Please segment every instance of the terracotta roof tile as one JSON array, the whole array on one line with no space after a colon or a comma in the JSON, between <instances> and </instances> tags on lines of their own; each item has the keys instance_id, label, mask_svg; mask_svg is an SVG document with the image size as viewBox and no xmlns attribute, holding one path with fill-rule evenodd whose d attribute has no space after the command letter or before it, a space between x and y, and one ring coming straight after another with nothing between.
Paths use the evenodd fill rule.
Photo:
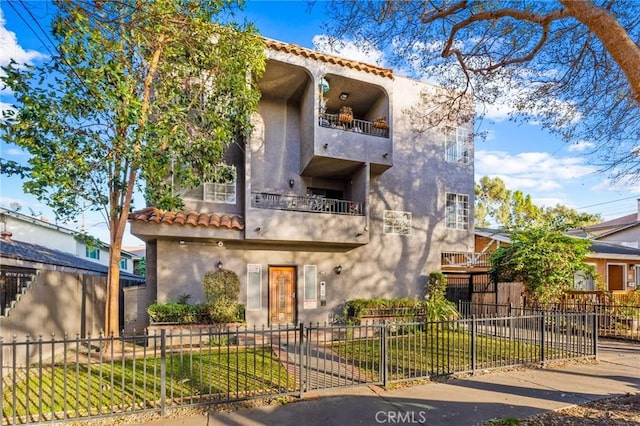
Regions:
<instances>
[{"instance_id":1,"label":"terracotta roof tile","mask_svg":"<svg viewBox=\"0 0 640 426\"><path fill-rule=\"evenodd\" d=\"M130 213L128 217L129 221L140 221L150 223L174 225L185 225L233 229L244 230L244 225L243 217L238 216L234 216L205 213L178 211L180 212L164 211L160 210L154 207L147 207L147 208Z\"/></svg>"},{"instance_id":2,"label":"terracotta roof tile","mask_svg":"<svg viewBox=\"0 0 640 426\"><path fill-rule=\"evenodd\" d=\"M271 49L287 53L298 55L307 58L338 65L369 73L383 77L389 78L393 78L393 71L390 69L384 68L377 66L347 59L319 52L296 45L265 38L266 46Z\"/></svg>"}]
</instances>

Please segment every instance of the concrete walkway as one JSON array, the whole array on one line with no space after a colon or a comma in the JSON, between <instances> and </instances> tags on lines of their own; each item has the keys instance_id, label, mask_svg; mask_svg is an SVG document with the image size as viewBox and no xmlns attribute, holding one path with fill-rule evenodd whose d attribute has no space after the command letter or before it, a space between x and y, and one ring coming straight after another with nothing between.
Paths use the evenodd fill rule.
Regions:
<instances>
[{"instance_id":1,"label":"concrete walkway","mask_svg":"<svg viewBox=\"0 0 640 426\"><path fill-rule=\"evenodd\" d=\"M598 363L577 362L541 369L520 369L494 372L437 383L421 384L387 391L375 386L338 389L320 393L307 393L302 401L278 406L267 406L225 413L214 413L208 416L195 416L162 419L145 423L150 426L252 425L305 426L402 424L455 425L474 425L491 419L513 417L520 418L630 392L640 392L640 342L600 340Z\"/></svg>"}]
</instances>

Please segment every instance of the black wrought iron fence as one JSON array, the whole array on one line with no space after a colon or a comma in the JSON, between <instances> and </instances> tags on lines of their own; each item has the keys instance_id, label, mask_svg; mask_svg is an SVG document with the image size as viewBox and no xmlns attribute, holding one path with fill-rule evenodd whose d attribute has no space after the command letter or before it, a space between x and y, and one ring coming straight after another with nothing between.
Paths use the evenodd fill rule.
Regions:
<instances>
[{"instance_id":1,"label":"black wrought iron fence","mask_svg":"<svg viewBox=\"0 0 640 426\"><path fill-rule=\"evenodd\" d=\"M0 391L0 416L5 424L25 424L72 420L155 410L163 415L170 409L182 406L213 404L241 400L289 395L303 397L307 391L370 384L386 385L394 382L576 358L594 357L597 353L596 314L539 313L531 315L489 318L474 318L437 322L399 322L358 325L303 325L268 328L188 328L120 338L90 337L59 337L0 341L1 386Z\"/></svg>"}]
</instances>

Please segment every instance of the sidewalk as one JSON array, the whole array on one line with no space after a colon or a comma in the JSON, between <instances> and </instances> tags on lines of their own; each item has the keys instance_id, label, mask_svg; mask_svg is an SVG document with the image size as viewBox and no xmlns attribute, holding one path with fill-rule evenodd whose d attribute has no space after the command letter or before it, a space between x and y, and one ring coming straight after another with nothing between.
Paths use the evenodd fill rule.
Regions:
<instances>
[{"instance_id":1,"label":"sidewalk","mask_svg":"<svg viewBox=\"0 0 640 426\"><path fill-rule=\"evenodd\" d=\"M327 392L306 394L305 399L298 402L277 406L267 406L225 413L213 413L208 416L197 416L161 419L144 424L150 426L183 425L187 426L238 425L320 426L357 424L364 425L389 424L472 425L492 419L512 417L520 418L630 392L640 392L640 343L600 340L599 363L573 363L546 369L520 369L509 371L501 371L448 381L444 383L430 383L386 391L376 386L337 389Z\"/></svg>"}]
</instances>

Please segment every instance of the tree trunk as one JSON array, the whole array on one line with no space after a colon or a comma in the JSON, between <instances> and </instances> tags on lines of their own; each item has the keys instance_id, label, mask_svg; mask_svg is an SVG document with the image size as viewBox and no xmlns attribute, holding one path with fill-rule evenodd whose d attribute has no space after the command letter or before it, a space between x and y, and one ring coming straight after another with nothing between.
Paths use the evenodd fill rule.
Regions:
<instances>
[{"instance_id":1,"label":"tree trunk","mask_svg":"<svg viewBox=\"0 0 640 426\"><path fill-rule=\"evenodd\" d=\"M631 93L634 99L640 103L640 47L631 40L627 32L611 14L606 10L595 5L589 1L559 0L573 17L589 28L602 43L617 64L618 64L625 75L631 87Z\"/></svg>"},{"instance_id":2,"label":"tree trunk","mask_svg":"<svg viewBox=\"0 0 640 426\"><path fill-rule=\"evenodd\" d=\"M110 255L105 304L105 337L119 337L119 304L120 282L120 267L122 239L117 240L112 241L110 247Z\"/></svg>"}]
</instances>

